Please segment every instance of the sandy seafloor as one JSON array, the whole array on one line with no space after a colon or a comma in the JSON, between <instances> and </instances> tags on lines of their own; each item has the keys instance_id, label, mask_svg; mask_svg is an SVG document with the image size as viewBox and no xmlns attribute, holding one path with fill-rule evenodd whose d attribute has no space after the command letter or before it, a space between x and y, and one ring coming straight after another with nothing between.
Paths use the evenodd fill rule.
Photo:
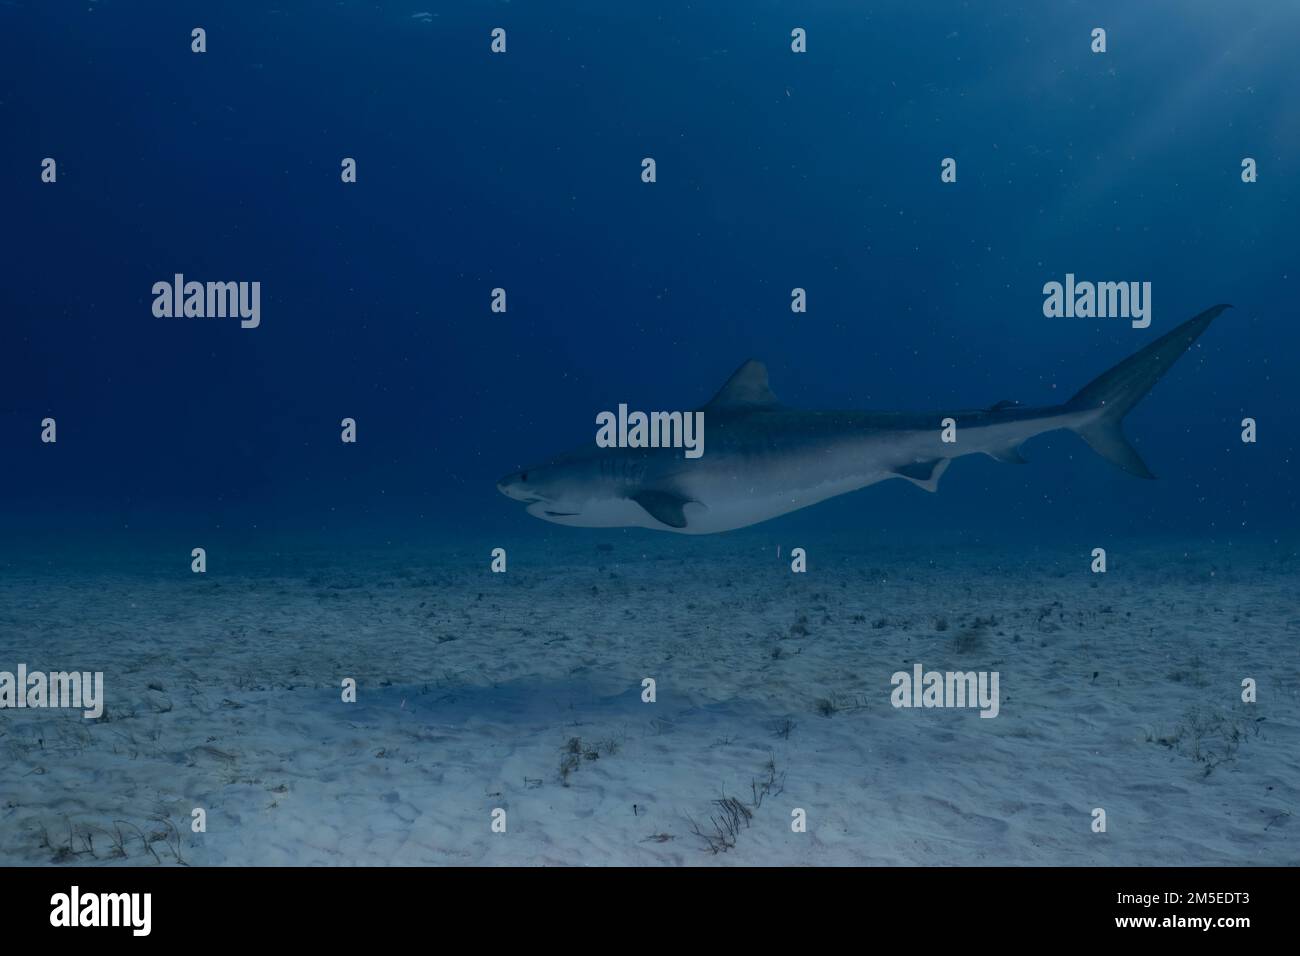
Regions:
<instances>
[{"instance_id":1,"label":"sandy seafloor","mask_svg":"<svg viewBox=\"0 0 1300 956\"><path fill-rule=\"evenodd\" d=\"M1090 574L1088 547L1058 551L861 543L850 537L788 541L778 560L775 535L757 532L690 540L644 532L361 552L212 550L206 575L190 574L188 547L113 557L6 552L0 576L0 670L104 670L108 713L97 722L68 711L0 710L0 864L584 864L687 865L942 864L1300 864L1300 609L1296 539L1111 542L1107 574ZM1001 676L1001 714L891 708L889 675L919 662L933 670L997 670ZM732 796L752 814L725 851L713 853L700 836ZM789 572L790 545L809 549L809 573ZM508 546L508 573L489 573L489 550ZM192 808L207 809L207 833L190 832ZM1258 681L1258 703L1240 702L1244 677ZM341 702L342 678L358 681L358 703ZM657 680L657 702L641 702L642 678ZM1106 809L1107 833L1091 832L1093 807ZM506 809L507 833L491 833L491 812ZM792 809L807 811L807 833L791 832Z\"/></svg>"}]
</instances>

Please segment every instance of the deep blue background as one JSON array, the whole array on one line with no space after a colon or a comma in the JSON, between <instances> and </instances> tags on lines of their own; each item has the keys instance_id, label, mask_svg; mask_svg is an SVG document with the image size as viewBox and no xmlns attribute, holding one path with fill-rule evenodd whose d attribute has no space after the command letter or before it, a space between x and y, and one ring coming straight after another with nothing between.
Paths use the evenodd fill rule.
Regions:
<instances>
[{"instance_id":1,"label":"deep blue background","mask_svg":"<svg viewBox=\"0 0 1300 956\"><path fill-rule=\"evenodd\" d=\"M307 3L43 2L0 3L0 226L4 239L0 314L0 531L12 537L133 528L405 535L576 534L535 521L493 488L502 473L590 439L601 408L687 408L703 402L744 358L766 359L777 395L799 407L918 409L1058 401L1155 336L1217 301L1236 304L1129 419L1128 430L1161 482L1140 482L1115 470L1068 433L1031 442L1024 469L974 457L954 463L936 497L895 481L781 520L784 528L838 527L887 536L943 527L1028 537L1104 532L1222 535L1296 528L1298 205L1300 194L1300 4L1189 2L558 4ZM1144 332L1121 320L1043 318L1041 285L1069 272L1087 280L1151 280L1155 322ZM178 271L195 280L261 280L263 323L153 318L151 286ZM1258 445L1238 441L1244 414L1260 420ZM337 440L343 416L359 420L359 445ZM39 443L39 420L59 421L58 445ZM341 157L358 159L359 183L339 182ZM1089 52L1092 27L1108 28L1109 53ZM490 55L489 31L507 29L509 53ZM191 27L207 28L209 53L190 53ZM493 286L508 289L509 313L488 311ZM789 52L792 27L808 29L809 53ZM790 313L792 287L808 289L810 312ZM958 183L939 182L942 157L958 158ZM1259 160L1260 182L1239 181L1243 156ZM58 159L58 184L38 180L43 157ZM658 183L639 181L643 156L657 158Z\"/></svg>"}]
</instances>

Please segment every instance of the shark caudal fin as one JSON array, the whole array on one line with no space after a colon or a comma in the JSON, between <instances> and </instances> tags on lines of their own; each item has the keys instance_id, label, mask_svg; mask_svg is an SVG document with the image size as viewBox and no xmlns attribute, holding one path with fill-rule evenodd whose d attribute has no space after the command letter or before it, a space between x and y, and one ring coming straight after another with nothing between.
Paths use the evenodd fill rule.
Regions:
<instances>
[{"instance_id":1,"label":"shark caudal fin","mask_svg":"<svg viewBox=\"0 0 1300 956\"><path fill-rule=\"evenodd\" d=\"M1229 305L1216 305L1175 328L1095 379L1069 400L1064 407L1072 412L1100 408L1100 415L1074 430L1101 456L1131 474L1148 479L1156 478L1123 434L1122 420L1175 362Z\"/></svg>"}]
</instances>

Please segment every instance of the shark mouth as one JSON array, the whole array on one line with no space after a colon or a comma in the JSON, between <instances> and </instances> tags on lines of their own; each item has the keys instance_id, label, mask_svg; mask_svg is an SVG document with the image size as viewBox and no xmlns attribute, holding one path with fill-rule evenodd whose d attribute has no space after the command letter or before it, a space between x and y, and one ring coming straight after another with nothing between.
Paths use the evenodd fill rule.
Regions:
<instances>
[{"instance_id":1,"label":"shark mouth","mask_svg":"<svg viewBox=\"0 0 1300 956\"><path fill-rule=\"evenodd\" d=\"M543 518L559 518L580 516L581 511L572 511L560 510L565 506L558 502L548 501L541 496L528 502L525 510L536 517Z\"/></svg>"}]
</instances>

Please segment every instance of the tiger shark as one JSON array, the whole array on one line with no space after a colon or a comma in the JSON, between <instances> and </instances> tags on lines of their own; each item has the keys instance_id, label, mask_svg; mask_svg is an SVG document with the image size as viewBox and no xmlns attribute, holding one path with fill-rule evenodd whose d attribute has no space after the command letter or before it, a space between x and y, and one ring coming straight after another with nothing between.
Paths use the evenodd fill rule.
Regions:
<instances>
[{"instance_id":1,"label":"tiger shark","mask_svg":"<svg viewBox=\"0 0 1300 956\"><path fill-rule=\"evenodd\" d=\"M1188 320L1096 378L1063 404L1031 408L1007 400L984 409L929 412L805 411L782 406L770 388L765 365L747 360L702 409L708 436L707 453L691 461L680 448L599 447L594 442L502 478L497 486L504 495L527 504L527 513L557 524L578 527L639 527L689 534L711 534L750 526L886 480L902 479L933 493L953 458L980 453L1006 463L1024 463L1019 446L1036 435L1063 429L1074 431L1099 455L1130 474L1149 480L1155 477L1122 432L1122 420L1228 305L1217 305Z\"/></svg>"}]
</instances>

